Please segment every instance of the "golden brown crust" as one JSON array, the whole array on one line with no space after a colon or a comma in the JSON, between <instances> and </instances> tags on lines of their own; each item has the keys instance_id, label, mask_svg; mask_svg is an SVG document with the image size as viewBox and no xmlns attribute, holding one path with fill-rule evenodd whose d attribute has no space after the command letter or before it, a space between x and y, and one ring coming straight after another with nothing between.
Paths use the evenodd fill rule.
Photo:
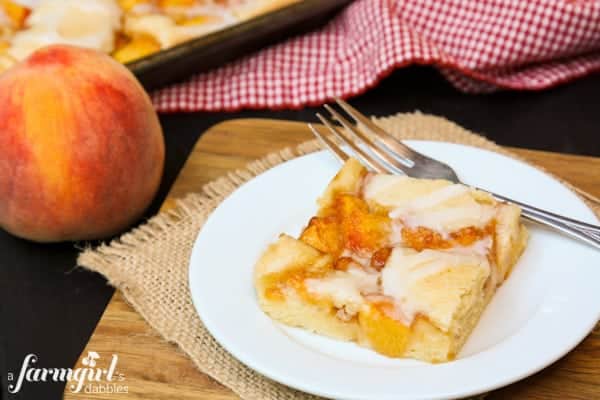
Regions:
<instances>
[{"instance_id":1,"label":"golden brown crust","mask_svg":"<svg viewBox=\"0 0 600 400\"><path fill-rule=\"evenodd\" d=\"M318 202L318 204L320 209L319 214L333 206L335 195L342 193L357 193L360 189L362 179L367 172L366 168L359 162L355 159L349 159L335 176L329 184Z\"/></svg>"}]
</instances>

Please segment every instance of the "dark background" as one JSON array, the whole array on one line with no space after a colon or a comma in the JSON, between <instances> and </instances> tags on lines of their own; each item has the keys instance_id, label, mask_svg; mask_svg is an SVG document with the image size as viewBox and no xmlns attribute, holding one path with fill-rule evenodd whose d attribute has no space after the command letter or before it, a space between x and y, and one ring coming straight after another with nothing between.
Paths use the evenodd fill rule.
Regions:
<instances>
[{"instance_id":1,"label":"dark background","mask_svg":"<svg viewBox=\"0 0 600 400\"><path fill-rule=\"evenodd\" d=\"M27 383L18 395L7 395L7 371L18 375L25 355L35 353L39 358L38 367L73 367L113 292L101 276L76 267L77 247L85 244L40 245L17 239L0 230L0 370L2 386L2 399L30 399L41 400L62 398L63 386L46 383ZM600 156L600 75L596 74L545 92L505 92L482 95L468 95L458 92L442 78L436 70L426 67L411 67L397 71L367 93L351 100L352 104L366 113L381 116L399 112L420 111L444 116L503 145ZM256 117L314 121L315 108L293 111L246 111L234 113L198 113L161 115L167 150L166 170L160 192L146 216L155 213L196 141L208 127L225 119Z\"/></svg>"}]
</instances>

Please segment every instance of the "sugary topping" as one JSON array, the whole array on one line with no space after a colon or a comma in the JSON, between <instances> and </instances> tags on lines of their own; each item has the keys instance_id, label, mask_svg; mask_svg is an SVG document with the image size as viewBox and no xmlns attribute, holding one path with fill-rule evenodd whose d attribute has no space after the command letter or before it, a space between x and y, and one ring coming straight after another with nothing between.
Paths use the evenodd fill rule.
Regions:
<instances>
[{"instance_id":1,"label":"sugary topping","mask_svg":"<svg viewBox=\"0 0 600 400\"><path fill-rule=\"evenodd\" d=\"M159 12L159 10L154 4L150 3L138 3L140 4L135 4L132 8L128 10L132 15L138 15L155 13Z\"/></svg>"},{"instance_id":2,"label":"sugary topping","mask_svg":"<svg viewBox=\"0 0 600 400\"><path fill-rule=\"evenodd\" d=\"M336 308L344 310L343 317L353 316L365 307L374 306L380 308L389 317L397 320L409 326L417 315L436 315L447 306L446 294L462 290L460 284L471 285L471 280L480 277L483 281L491 274L491 266L486 256L492 243L490 238L485 238L467 247L458 247L447 250L435 250L427 249L420 252L410 249L398 247L392 250L382 269L366 268L350 260L342 270L335 270L321 277L305 279L304 283L307 293L317 298L329 300ZM457 273L467 280L457 283L440 276L453 269L465 270ZM437 286L435 292L443 294L439 298L422 292L423 284ZM447 314L440 317L442 324L449 318Z\"/></svg>"},{"instance_id":3,"label":"sugary topping","mask_svg":"<svg viewBox=\"0 0 600 400\"><path fill-rule=\"evenodd\" d=\"M120 28L122 11L115 0L90 0L86 1L72 0L41 0L26 21L27 28L16 33L12 39L11 48L7 51L15 58L21 60L39 48L52 44L68 44L90 48L109 53L113 50L116 31Z\"/></svg>"},{"instance_id":4,"label":"sugary topping","mask_svg":"<svg viewBox=\"0 0 600 400\"><path fill-rule=\"evenodd\" d=\"M326 207L321 209L318 217L313 218L299 239L320 251L334 256L334 271L328 275L305 281L308 293L330 299L345 318L365 307L376 307L389 317L410 325L417 315L425 315L444 326L452 312L451 304L455 299L443 297L461 290L461 285L470 285L479 279L488 279L495 267L491 254L494 248L495 217L497 212L496 204L469 187L442 180L420 180L401 176L368 174L362 178L360 193L338 193L332 196ZM442 293L438 299L436 292Z\"/></svg>"},{"instance_id":5,"label":"sugary topping","mask_svg":"<svg viewBox=\"0 0 600 400\"><path fill-rule=\"evenodd\" d=\"M344 308L348 314L352 314L358 312L364 303L363 294L378 292L378 285L379 273L368 272L364 269L356 266L352 266L345 271L335 271L323 278L319 279L306 279L305 284L308 292L331 300L336 308Z\"/></svg>"},{"instance_id":6,"label":"sugary topping","mask_svg":"<svg viewBox=\"0 0 600 400\"><path fill-rule=\"evenodd\" d=\"M373 201L389 209L396 208L409 203L413 200L427 195L433 191L450 185L450 182L442 180L421 180L399 175L375 174L370 174L365 177L362 187L363 198L368 201Z\"/></svg>"},{"instance_id":7,"label":"sugary topping","mask_svg":"<svg viewBox=\"0 0 600 400\"><path fill-rule=\"evenodd\" d=\"M241 4L235 1L206 0L0 0L0 55L5 59L0 59L0 72L4 69L1 64L8 60L16 62L25 58L39 48L53 44L67 44L95 49L112 55L120 62L127 63L194 38L199 37L234 24L241 20L235 8ZM256 2L249 2L256 9Z\"/></svg>"},{"instance_id":8,"label":"sugary topping","mask_svg":"<svg viewBox=\"0 0 600 400\"><path fill-rule=\"evenodd\" d=\"M364 198L369 202L385 207L389 210L389 217L393 220L401 222L404 227L411 229L422 227L427 228L440 234L446 239L451 232L467 227L483 228L490 223L495 213L495 207L491 204L482 204L473 197L473 189L463 185L441 180L419 180L403 176L387 175L374 175L369 178L363 189Z\"/></svg>"},{"instance_id":9,"label":"sugary topping","mask_svg":"<svg viewBox=\"0 0 600 400\"><path fill-rule=\"evenodd\" d=\"M456 184L454 185L449 185L433 191L425 195L416 197L409 201L405 202L399 202L395 204L396 208L390 212L390 218L397 218L405 214L417 213L428 210L445 203L449 200L465 194L470 190L465 186Z\"/></svg>"},{"instance_id":10,"label":"sugary topping","mask_svg":"<svg viewBox=\"0 0 600 400\"><path fill-rule=\"evenodd\" d=\"M491 250L493 245L493 241L492 237L488 235L479 240L475 241L471 245L467 246L460 246L454 247L450 250L456 254L471 255L475 255L481 257L487 257Z\"/></svg>"},{"instance_id":11,"label":"sugary topping","mask_svg":"<svg viewBox=\"0 0 600 400\"><path fill-rule=\"evenodd\" d=\"M142 35L150 36L155 39L163 49L168 48L196 37L201 36L235 23L235 18L227 11L219 7L206 7L202 9L203 13L196 15L190 14L189 19L183 20L178 24L171 16L160 14L135 15L127 18L125 25L125 32L131 36ZM199 13L201 9L195 9L195 13Z\"/></svg>"},{"instance_id":12,"label":"sugary topping","mask_svg":"<svg viewBox=\"0 0 600 400\"><path fill-rule=\"evenodd\" d=\"M368 256L364 256L346 248L341 254L341 257L350 259L354 262L364 267L365 267L369 266L371 262L371 258Z\"/></svg>"},{"instance_id":13,"label":"sugary topping","mask_svg":"<svg viewBox=\"0 0 600 400\"><path fill-rule=\"evenodd\" d=\"M407 214L395 213L404 223L406 227L413 228L421 226L441 233L447 237L449 233L465 227L474 227L481 228L487 225L493 217L495 213L494 206L482 205L474 203L467 206L456 207L426 212L406 213Z\"/></svg>"},{"instance_id":14,"label":"sugary topping","mask_svg":"<svg viewBox=\"0 0 600 400\"><path fill-rule=\"evenodd\" d=\"M166 6L162 9L168 14L179 19L180 18L189 19L200 16L220 16L225 19L231 15L225 7L212 3L205 3L201 4L197 4L188 6L179 6L175 5L171 6Z\"/></svg>"},{"instance_id":15,"label":"sugary topping","mask_svg":"<svg viewBox=\"0 0 600 400\"><path fill-rule=\"evenodd\" d=\"M468 266L482 268L486 277L490 274L490 265L485 255L477 254L490 243L483 242L476 244L477 252L470 248L457 250L453 249L449 250L432 250L428 249L421 252L417 252L411 249L401 248L394 249L385 267L382 271L381 278L382 293L393 298L400 307L405 315L411 320L418 314L431 315L441 305L435 301L431 301L431 297L423 297L419 289L421 283L432 277L438 276L449 269ZM440 292L451 288L439 287Z\"/></svg>"}]
</instances>

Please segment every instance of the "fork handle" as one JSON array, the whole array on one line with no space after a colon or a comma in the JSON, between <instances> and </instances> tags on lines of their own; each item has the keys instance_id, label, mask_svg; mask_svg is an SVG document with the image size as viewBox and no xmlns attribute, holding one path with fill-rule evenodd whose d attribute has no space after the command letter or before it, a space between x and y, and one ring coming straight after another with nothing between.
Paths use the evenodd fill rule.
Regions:
<instances>
[{"instance_id":1,"label":"fork handle","mask_svg":"<svg viewBox=\"0 0 600 400\"><path fill-rule=\"evenodd\" d=\"M600 226L595 225L576 220L534 207L524 203L490 192L488 192L498 200L512 203L518 205L522 210L522 217L552 228L572 237L580 240L600 250Z\"/></svg>"}]
</instances>

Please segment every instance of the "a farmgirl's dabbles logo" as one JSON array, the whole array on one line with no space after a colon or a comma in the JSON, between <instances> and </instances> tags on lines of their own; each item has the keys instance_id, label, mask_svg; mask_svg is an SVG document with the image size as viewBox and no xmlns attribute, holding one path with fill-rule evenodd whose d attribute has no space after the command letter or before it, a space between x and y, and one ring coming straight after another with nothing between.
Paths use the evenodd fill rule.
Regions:
<instances>
[{"instance_id":1,"label":"a farmgirl's dabbles logo","mask_svg":"<svg viewBox=\"0 0 600 400\"><path fill-rule=\"evenodd\" d=\"M117 372L118 356L113 354L109 362L102 363L100 355L97 352L89 351L86 357L82 359L83 367L73 369L69 368L38 368L34 365L38 362L38 357L34 354L28 354L24 360L18 375L14 375L11 371L8 375L8 389L9 393L14 394L18 393L26 383L65 382L69 391L76 393L128 393L128 387L122 383L125 379L124 373Z\"/></svg>"}]
</instances>

